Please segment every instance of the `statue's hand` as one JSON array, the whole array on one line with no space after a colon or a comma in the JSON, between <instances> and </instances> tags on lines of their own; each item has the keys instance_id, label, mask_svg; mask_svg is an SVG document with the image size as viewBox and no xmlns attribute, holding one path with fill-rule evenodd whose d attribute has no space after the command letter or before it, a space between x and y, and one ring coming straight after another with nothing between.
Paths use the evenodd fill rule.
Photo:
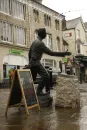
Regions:
<instances>
[{"instance_id":1,"label":"statue's hand","mask_svg":"<svg viewBox=\"0 0 87 130\"><path fill-rule=\"evenodd\" d=\"M68 54L68 56L72 54L71 52L66 51L65 53L64 51L64 56L67 56Z\"/></svg>"}]
</instances>

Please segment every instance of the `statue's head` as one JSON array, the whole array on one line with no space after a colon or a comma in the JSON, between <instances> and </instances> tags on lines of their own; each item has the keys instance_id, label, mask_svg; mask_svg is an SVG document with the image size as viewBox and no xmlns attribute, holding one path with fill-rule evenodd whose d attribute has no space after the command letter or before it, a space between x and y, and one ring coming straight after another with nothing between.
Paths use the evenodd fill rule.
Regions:
<instances>
[{"instance_id":1,"label":"statue's head","mask_svg":"<svg viewBox=\"0 0 87 130\"><path fill-rule=\"evenodd\" d=\"M37 30L37 32L38 36L42 39L46 38L46 29L45 28L41 28Z\"/></svg>"}]
</instances>

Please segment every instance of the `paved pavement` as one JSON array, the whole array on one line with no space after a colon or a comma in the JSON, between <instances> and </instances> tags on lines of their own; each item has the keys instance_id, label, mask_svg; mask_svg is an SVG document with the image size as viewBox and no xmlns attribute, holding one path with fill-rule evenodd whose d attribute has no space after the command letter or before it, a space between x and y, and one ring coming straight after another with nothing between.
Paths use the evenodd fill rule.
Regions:
<instances>
[{"instance_id":1,"label":"paved pavement","mask_svg":"<svg viewBox=\"0 0 87 130\"><path fill-rule=\"evenodd\" d=\"M51 91L53 98L54 96L53 104L52 106L45 108L41 108L41 111L39 111L36 108L29 111L30 113L30 115L28 116L26 116L25 109L23 108L22 107L20 112L18 109L19 108L9 108L8 112L8 116L6 119L5 115L5 111L8 98L9 93L9 89L0 89L0 130L87 130L87 84L81 84L83 85L79 85L79 86L81 93L81 98L80 96L81 102L81 107L80 109L78 108L71 109L59 108L56 109L55 106L55 89Z\"/></svg>"}]
</instances>

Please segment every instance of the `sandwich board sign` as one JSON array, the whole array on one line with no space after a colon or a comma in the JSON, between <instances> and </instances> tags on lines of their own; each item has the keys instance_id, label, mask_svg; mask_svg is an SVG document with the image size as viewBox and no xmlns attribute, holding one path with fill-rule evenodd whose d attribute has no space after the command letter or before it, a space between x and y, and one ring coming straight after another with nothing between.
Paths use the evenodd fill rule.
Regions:
<instances>
[{"instance_id":1,"label":"sandwich board sign","mask_svg":"<svg viewBox=\"0 0 87 130\"><path fill-rule=\"evenodd\" d=\"M15 70L13 82L12 83L10 92L7 105L5 114L7 117L7 114L8 108L20 106L19 107L21 106L21 102L22 100L25 107L27 115L29 115L29 113L28 109L31 109L35 107L38 107L39 111L40 109L40 108L38 100L36 93L35 88L33 81L33 80L30 69L23 69L25 70L18 69L20 70Z\"/></svg>"}]
</instances>

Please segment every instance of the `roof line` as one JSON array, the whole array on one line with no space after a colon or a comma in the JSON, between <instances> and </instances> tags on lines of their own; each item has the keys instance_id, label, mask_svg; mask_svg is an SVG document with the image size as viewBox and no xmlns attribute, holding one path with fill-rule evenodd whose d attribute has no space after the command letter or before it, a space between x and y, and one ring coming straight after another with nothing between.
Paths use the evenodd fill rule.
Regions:
<instances>
[{"instance_id":1,"label":"roof line","mask_svg":"<svg viewBox=\"0 0 87 130\"><path fill-rule=\"evenodd\" d=\"M65 15L62 14L57 12L58 12L36 1L33 1L33 2L38 3L39 5L44 6L46 8L50 9L51 11L54 11L56 13L60 14L61 16L65 17ZM32 1L32 0L31 0Z\"/></svg>"},{"instance_id":2,"label":"roof line","mask_svg":"<svg viewBox=\"0 0 87 130\"><path fill-rule=\"evenodd\" d=\"M82 17L76 17L78 18L71 19L66 21L66 22L70 21L81 18Z\"/></svg>"}]
</instances>

